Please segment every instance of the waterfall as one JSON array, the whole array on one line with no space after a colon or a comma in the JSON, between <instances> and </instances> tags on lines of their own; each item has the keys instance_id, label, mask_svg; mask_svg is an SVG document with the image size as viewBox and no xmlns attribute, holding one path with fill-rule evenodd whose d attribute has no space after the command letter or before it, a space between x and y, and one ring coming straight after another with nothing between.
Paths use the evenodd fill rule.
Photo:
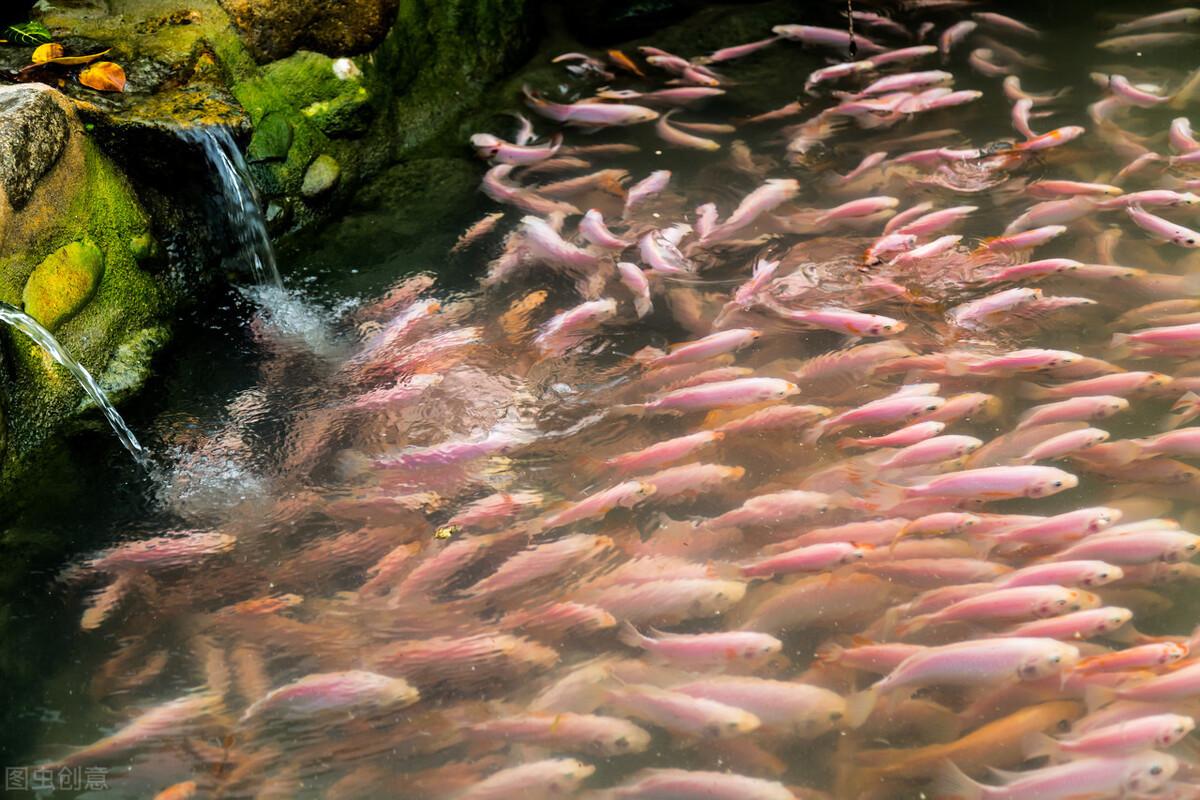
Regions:
<instances>
[{"instance_id":1,"label":"waterfall","mask_svg":"<svg viewBox=\"0 0 1200 800\"><path fill-rule=\"evenodd\" d=\"M101 410L123 445L141 466L149 467L151 463L148 454L128 427L107 396L89 372L65 350L61 344L48 330L27 314L8 304L0 302L0 322L6 323L26 334L58 363L67 369Z\"/></svg>"},{"instance_id":2,"label":"waterfall","mask_svg":"<svg viewBox=\"0 0 1200 800\"><path fill-rule=\"evenodd\" d=\"M186 141L198 144L204 151L217 176L221 191L224 209L239 249L239 258L250 265L257 285L283 287L273 249L246 163L230 132L224 126L199 126L180 130L180 136Z\"/></svg>"}]
</instances>

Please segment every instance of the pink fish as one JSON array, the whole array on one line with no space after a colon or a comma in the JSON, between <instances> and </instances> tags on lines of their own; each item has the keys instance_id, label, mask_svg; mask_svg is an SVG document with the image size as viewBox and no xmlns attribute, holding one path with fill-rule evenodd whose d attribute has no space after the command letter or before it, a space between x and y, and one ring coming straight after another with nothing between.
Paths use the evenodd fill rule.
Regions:
<instances>
[{"instance_id":1,"label":"pink fish","mask_svg":"<svg viewBox=\"0 0 1200 800\"><path fill-rule=\"evenodd\" d=\"M937 463L960 458L977 450L983 443L979 438L963 435L942 435L905 447L878 464L879 469L899 469Z\"/></svg>"},{"instance_id":2,"label":"pink fish","mask_svg":"<svg viewBox=\"0 0 1200 800\"><path fill-rule=\"evenodd\" d=\"M738 631L692 634L673 634L656 632L656 639L640 634L633 625L626 623L619 633L619 640L628 646L640 649L659 659L682 668L695 669L724 668L737 661L752 664L760 663L782 650L782 643L774 637L763 633Z\"/></svg>"},{"instance_id":3,"label":"pink fish","mask_svg":"<svg viewBox=\"0 0 1200 800\"><path fill-rule=\"evenodd\" d=\"M1109 76L1108 87L1113 93L1129 104L1142 108L1151 108L1169 102L1173 98L1160 96L1134 85L1122 75L1113 74Z\"/></svg>"},{"instance_id":4,"label":"pink fish","mask_svg":"<svg viewBox=\"0 0 1200 800\"><path fill-rule=\"evenodd\" d=\"M761 434L775 432L792 433L822 418L827 417L832 413L828 407L811 405L778 405L761 409L722 425L716 431L725 435L746 434Z\"/></svg>"},{"instance_id":5,"label":"pink fish","mask_svg":"<svg viewBox=\"0 0 1200 800\"><path fill-rule=\"evenodd\" d=\"M946 28L939 38L938 48L942 55L943 61L947 60L953 48L964 40L977 29L978 23L971 20L961 20Z\"/></svg>"},{"instance_id":6,"label":"pink fish","mask_svg":"<svg viewBox=\"0 0 1200 800\"><path fill-rule=\"evenodd\" d=\"M1019 542L1037 545L1041 543L1064 542L1080 539L1089 534L1097 534L1121 519L1121 510L1100 506L1066 512L1031 523L1017 525L1013 528L1003 529L991 535L992 539L1002 542Z\"/></svg>"},{"instance_id":7,"label":"pink fish","mask_svg":"<svg viewBox=\"0 0 1200 800\"><path fill-rule=\"evenodd\" d=\"M495 163L521 165L534 164L552 157L562 145L562 135L556 135L547 145L523 145L509 143L491 134L481 133L471 136L471 143L480 157L491 160Z\"/></svg>"},{"instance_id":8,"label":"pink fish","mask_svg":"<svg viewBox=\"0 0 1200 800\"><path fill-rule=\"evenodd\" d=\"M744 599L746 584L734 581L695 577L658 579L584 590L580 599L605 609L618 618L636 625L645 624L674 624L685 620L711 617L724 613Z\"/></svg>"},{"instance_id":9,"label":"pink fish","mask_svg":"<svg viewBox=\"0 0 1200 800\"><path fill-rule=\"evenodd\" d=\"M1022 307L1042 297L1042 293L1039 289L1015 288L1002 291L952 308L947 314L958 327L982 327L989 317Z\"/></svg>"},{"instance_id":10,"label":"pink fish","mask_svg":"<svg viewBox=\"0 0 1200 800\"><path fill-rule=\"evenodd\" d=\"M658 118L658 113L650 109L639 106L614 103L589 103L559 104L544 100L526 86L523 90L528 105L536 112L550 119L572 125L587 127L599 127L629 125L652 121Z\"/></svg>"},{"instance_id":11,"label":"pink fish","mask_svg":"<svg viewBox=\"0 0 1200 800\"><path fill-rule=\"evenodd\" d=\"M1050 619L1036 620L1018 625L999 635L1006 636L1019 636L1044 637L1072 641L1084 640L1114 633L1132 619L1133 613L1127 609L1110 606L1074 612Z\"/></svg>"},{"instance_id":12,"label":"pink fish","mask_svg":"<svg viewBox=\"0 0 1200 800\"><path fill-rule=\"evenodd\" d=\"M878 67L890 64L918 60L934 54L938 52L938 47L931 45L917 45L904 48L889 50L877 53L873 53L870 57L871 62Z\"/></svg>"},{"instance_id":13,"label":"pink fish","mask_svg":"<svg viewBox=\"0 0 1200 800\"><path fill-rule=\"evenodd\" d=\"M813 310L801 310L787 309L777 306L772 306L772 310L778 315L786 320L853 336L892 336L900 333L908 327L906 323L890 317L844 309L828 308Z\"/></svg>"},{"instance_id":14,"label":"pink fish","mask_svg":"<svg viewBox=\"0 0 1200 800\"><path fill-rule=\"evenodd\" d=\"M673 346L667 354L653 359L647 366L653 368L705 360L725 353L736 352L756 342L763 335L758 330L746 328L738 328L718 332L694 341Z\"/></svg>"},{"instance_id":15,"label":"pink fish","mask_svg":"<svg viewBox=\"0 0 1200 800\"><path fill-rule=\"evenodd\" d=\"M821 225L840 220L864 217L894 208L899 205L899 200L893 197L885 196L877 196L857 199L824 211L816 220L816 224Z\"/></svg>"},{"instance_id":16,"label":"pink fish","mask_svg":"<svg viewBox=\"0 0 1200 800\"><path fill-rule=\"evenodd\" d=\"M888 263L893 266L907 266L920 264L929 259L935 258L954 249L961 241L963 237L959 235L945 235L923 245L918 246L898 255Z\"/></svg>"},{"instance_id":17,"label":"pink fish","mask_svg":"<svg viewBox=\"0 0 1200 800\"><path fill-rule=\"evenodd\" d=\"M1096 446L1108 440L1109 432L1095 428L1087 427L1080 429L1066 432L1049 438L1033 447L1021 457L1021 461L1028 463L1044 460L1056 460Z\"/></svg>"},{"instance_id":18,"label":"pink fish","mask_svg":"<svg viewBox=\"0 0 1200 800\"><path fill-rule=\"evenodd\" d=\"M609 230L605 224L602 214L597 209L589 209L579 224L580 234L591 243L597 246L616 250L620 250L632 245L632 242L619 238Z\"/></svg>"},{"instance_id":19,"label":"pink fish","mask_svg":"<svg viewBox=\"0 0 1200 800\"><path fill-rule=\"evenodd\" d=\"M625 215L628 216L631 210L651 197L658 195L665 189L671 178L671 172L666 170L657 170L642 180L630 187L626 196L625 207Z\"/></svg>"},{"instance_id":20,"label":"pink fish","mask_svg":"<svg viewBox=\"0 0 1200 800\"><path fill-rule=\"evenodd\" d=\"M344 713L357 709L361 712L403 709L419 700L419 692L405 680L360 670L312 674L273 690L247 707L238 722L243 725L265 719L292 719L308 717L324 711L340 711Z\"/></svg>"},{"instance_id":21,"label":"pink fish","mask_svg":"<svg viewBox=\"0 0 1200 800\"><path fill-rule=\"evenodd\" d=\"M542 325L534 341L535 346L544 354L560 354L596 334L596 328L614 317L617 312L616 301L611 298L605 298L600 300L588 301L555 316Z\"/></svg>"},{"instance_id":22,"label":"pink fish","mask_svg":"<svg viewBox=\"0 0 1200 800\"><path fill-rule=\"evenodd\" d=\"M1168 136L1172 149L1181 154L1186 154L1200 150L1200 143L1194 138L1190 122L1186 117L1180 117L1173 120L1170 126Z\"/></svg>"},{"instance_id":23,"label":"pink fish","mask_svg":"<svg viewBox=\"0 0 1200 800\"><path fill-rule=\"evenodd\" d=\"M501 492L480 499L463 507L447 521L447 525L462 528L480 528L487 529L504 525L523 511L540 507L544 501L543 495L535 492Z\"/></svg>"},{"instance_id":24,"label":"pink fish","mask_svg":"<svg viewBox=\"0 0 1200 800\"><path fill-rule=\"evenodd\" d=\"M753 527L788 524L808 517L822 515L834 508L843 506L852 500L818 492L799 490L786 490L778 492L760 495L748 499L739 507L703 523L709 529Z\"/></svg>"},{"instance_id":25,"label":"pink fish","mask_svg":"<svg viewBox=\"0 0 1200 800\"><path fill-rule=\"evenodd\" d=\"M1181 740L1195 728L1195 721L1189 716L1168 713L1152 715L1092 730L1078 736L1055 740L1043 734L1039 734L1025 742L1024 751L1027 758L1046 756L1058 759L1097 756L1115 756L1132 754L1152 749L1167 749Z\"/></svg>"},{"instance_id":26,"label":"pink fish","mask_svg":"<svg viewBox=\"0 0 1200 800\"><path fill-rule=\"evenodd\" d=\"M697 771L669 768L643 769L609 791L609 796L626 800L651 800L666 798L706 798L712 800L795 800L792 792L778 782L726 772L708 771Z\"/></svg>"},{"instance_id":27,"label":"pink fish","mask_svg":"<svg viewBox=\"0 0 1200 800\"><path fill-rule=\"evenodd\" d=\"M678 111L674 109L660 117L656 123L655 130L660 139L669 144L682 148L712 152L721 149L721 143L680 130L670 124L670 116Z\"/></svg>"},{"instance_id":28,"label":"pink fish","mask_svg":"<svg viewBox=\"0 0 1200 800\"><path fill-rule=\"evenodd\" d=\"M878 53L886 50L883 46L859 34L851 36L846 30L804 25L789 24L773 26L772 32L779 36L792 41L797 41L809 45L830 47L853 54L853 48L860 48L867 53Z\"/></svg>"},{"instance_id":29,"label":"pink fish","mask_svg":"<svg viewBox=\"0 0 1200 800\"><path fill-rule=\"evenodd\" d=\"M795 197L799 191L799 182L794 179L770 179L764 184L745 196L726 221L720 224L706 237L704 241L718 241L724 239L752 224L756 219Z\"/></svg>"},{"instance_id":30,"label":"pink fish","mask_svg":"<svg viewBox=\"0 0 1200 800\"><path fill-rule=\"evenodd\" d=\"M1020 390L1023 395L1035 399L1050 399L1105 395L1123 397L1143 391L1153 391L1170 385L1173 379L1169 376L1154 372L1138 371L1114 373L1052 386L1025 384Z\"/></svg>"},{"instance_id":31,"label":"pink fish","mask_svg":"<svg viewBox=\"0 0 1200 800\"><path fill-rule=\"evenodd\" d=\"M1160 667L1176 663L1188 655L1188 645L1171 642L1162 642L1130 647L1124 650L1090 656L1081 660L1075 667L1075 671L1081 673L1093 673L1109 671L1121 671Z\"/></svg>"},{"instance_id":32,"label":"pink fish","mask_svg":"<svg viewBox=\"0 0 1200 800\"><path fill-rule=\"evenodd\" d=\"M834 542L826 544L817 544L798 548L746 564L741 567L741 574L745 577L767 577L776 575L830 570L844 565L855 563L863 558L865 552L864 547L843 542Z\"/></svg>"},{"instance_id":33,"label":"pink fish","mask_svg":"<svg viewBox=\"0 0 1200 800\"><path fill-rule=\"evenodd\" d=\"M465 590L468 596L477 597L491 595L522 587L539 580L560 575L578 567L585 561L599 558L611 548L613 543L609 537L586 534L572 534L559 539L535 545L514 554L501 564L491 573Z\"/></svg>"},{"instance_id":34,"label":"pink fish","mask_svg":"<svg viewBox=\"0 0 1200 800\"><path fill-rule=\"evenodd\" d=\"M650 284L644 272L635 264L628 262L618 262L616 266L621 283L633 294L634 309L639 319L650 313L653 309Z\"/></svg>"},{"instance_id":35,"label":"pink fish","mask_svg":"<svg viewBox=\"0 0 1200 800\"><path fill-rule=\"evenodd\" d=\"M1067 228L1062 225L1050 225L1027 230L1010 235L987 239L981 244L980 249L986 251L1005 253L1019 252L1037 247L1048 242L1066 232Z\"/></svg>"},{"instance_id":36,"label":"pink fish","mask_svg":"<svg viewBox=\"0 0 1200 800\"><path fill-rule=\"evenodd\" d=\"M641 450L610 458L604 462L606 467L624 473L654 468L686 458L724 439L725 433L718 431L702 431L657 443Z\"/></svg>"},{"instance_id":37,"label":"pink fish","mask_svg":"<svg viewBox=\"0 0 1200 800\"><path fill-rule=\"evenodd\" d=\"M764 731L789 734L808 739L817 737L833 728L845 714L845 702L841 696L827 689L794 681L780 681L748 676L716 675L696 679L686 683L671 687L673 691L722 703L748 711L758 717Z\"/></svg>"},{"instance_id":38,"label":"pink fish","mask_svg":"<svg viewBox=\"0 0 1200 800\"><path fill-rule=\"evenodd\" d=\"M1047 497L1077 486L1079 478L1056 468L1036 466L1000 466L965 470L936 477L923 484L904 487L881 487L898 491L897 496L900 500L933 496L984 500L988 501L1021 497L1035 498Z\"/></svg>"},{"instance_id":39,"label":"pink fish","mask_svg":"<svg viewBox=\"0 0 1200 800\"><path fill-rule=\"evenodd\" d=\"M838 63L817 69L810 73L805 82L805 90L811 94L816 94L811 90L819 85L853 75L872 71L877 67L871 60Z\"/></svg>"},{"instance_id":40,"label":"pink fish","mask_svg":"<svg viewBox=\"0 0 1200 800\"><path fill-rule=\"evenodd\" d=\"M746 378L708 384L668 392L647 403L642 407L649 412L687 413L692 411L733 408L771 401L781 401L799 391L795 384L775 378Z\"/></svg>"},{"instance_id":41,"label":"pink fish","mask_svg":"<svg viewBox=\"0 0 1200 800\"><path fill-rule=\"evenodd\" d=\"M671 732L701 739L718 739L743 735L760 727L761 723L758 717L742 709L722 703L648 685L633 684L608 692L607 703L624 714L663 728Z\"/></svg>"},{"instance_id":42,"label":"pink fish","mask_svg":"<svg viewBox=\"0 0 1200 800\"><path fill-rule=\"evenodd\" d=\"M1101 561L1091 560L1076 560L1034 564L1011 572L995 580L995 586L999 588L1046 585L1097 587L1117 581L1124 577L1123 570L1118 566Z\"/></svg>"},{"instance_id":43,"label":"pink fish","mask_svg":"<svg viewBox=\"0 0 1200 800\"><path fill-rule=\"evenodd\" d=\"M913 424L887 434L875 437L845 438L838 442L838 447L842 449L848 449L852 447L863 448L888 447L908 447L930 439L939 435L946 428L946 423L938 421L931 420Z\"/></svg>"},{"instance_id":44,"label":"pink fish","mask_svg":"<svg viewBox=\"0 0 1200 800\"><path fill-rule=\"evenodd\" d=\"M1041 38L1041 33L1027 24L1008 16L992 12L973 12L972 18L983 25L1004 33L1012 33L1036 39Z\"/></svg>"},{"instance_id":45,"label":"pink fish","mask_svg":"<svg viewBox=\"0 0 1200 800\"><path fill-rule=\"evenodd\" d=\"M1134 223L1157 239L1190 248L1200 247L1200 233L1145 211L1137 205L1126 207L1128 214Z\"/></svg>"},{"instance_id":46,"label":"pink fish","mask_svg":"<svg viewBox=\"0 0 1200 800\"><path fill-rule=\"evenodd\" d=\"M846 428L871 425L883 425L910 421L927 414L935 412L945 404L945 400L935 396L911 395L893 395L866 403L860 407L843 412L828 419L813 427L806 438L813 443L823 436Z\"/></svg>"},{"instance_id":47,"label":"pink fish","mask_svg":"<svg viewBox=\"0 0 1200 800\"><path fill-rule=\"evenodd\" d=\"M1002 786L990 786L974 781L950 762L944 765L931 791L937 797L971 798L975 800L1014 800L1037 797L1041 800L1064 800L1081 797L1115 797L1152 792L1168 782L1178 769L1178 761L1170 755L1150 751L1118 758L1086 758L1025 773L1016 773L1010 781Z\"/></svg>"},{"instance_id":48,"label":"pink fish","mask_svg":"<svg viewBox=\"0 0 1200 800\"><path fill-rule=\"evenodd\" d=\"M548 517L545 521L547 529L570 524L586 519L605 516L609 512L618 507L633 507L654 494L655 486L633 479L599 491Z\"/></svg>"},{"instance_id":49,"label":"pink fish","mask_svg":"<svg viewBox=\"0 0 1200 800\"><path fill-rule=\"evenodd\" d=\"M752 53L757 52L779 41L780 37L774 36L765 39L720 49L711 54L703 59L703 63L714 63L741 58Z\"/></svg>"},{"instance_id":50,"label":"pink fish","mask_svg":"<svg viewBox=\"0 0 1200 800\"><path fill-rule=\"evenodd\" d=\"M1092 535L1055 554L1052 558L1058 560L1096 559L1121 566L1145 564L1160 561L1170 563L1187 561L1194 557L1200 544L1200 536L1177 530L1150 530L1115 532L1108 531Z\"/></svg>"},{"instance_id":51,"label":"pink fish","mask_svg":"<svg viewBox=\"0 0 1200 800\"><path fill-rule=\"evenodd\" d=\"M554 797L568 796L576 792L581 783L594 773L594 767L574 759L566 758L553 758L524 763L495 772L455 795L456 800L503 800L519 795L530 800L549 800Z\"/></svg>"},{"instance_id":52,"label":"pink fish","mask_svg":"<svg viewBox=\"0 0 1200 800\"><path fill-rule=\"evenodd\" d=\"M1105 419L1128 409L1131 403L1125 398L1108 395L1073 397L1068 399L1032 407L1023 413L1018 423L1018 429L1060 422L1100 419Z\"/></svg>"},{"instance_id":53,"label":"pink fish","mask_svg":"<svg viewBox=\"0 0 1200 800\"><path fill-rule=\"evenodd\" d=\"M467 735L474 739L494 739L505 742L515 742L589 754L600 757L609 757L644 752L650 745L651 737L645 730L623 719L587 714L561 712L523 714L484 721L468 726Z\"/></svg>"}]
</instances>

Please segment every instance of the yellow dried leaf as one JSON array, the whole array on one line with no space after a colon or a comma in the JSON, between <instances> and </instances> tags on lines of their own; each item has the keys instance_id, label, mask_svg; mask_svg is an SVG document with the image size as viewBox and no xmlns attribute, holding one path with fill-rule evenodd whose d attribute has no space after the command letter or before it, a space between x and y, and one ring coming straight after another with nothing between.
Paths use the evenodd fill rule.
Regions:
<instances>
[{"instance_id":1,"label":"yellow dried leaf","mask_svg":"<svg viewBox=\"0 0 1200 800\"><path fill-rule=\"evenodd\" d=\"M79 77L80 84L99 91L123 92L126 84L126 77L123 69L117 64L113 62L102 61L95 63L81 71Z\"/></svg>"},{"instance_id":2,"label":"yellow dried leaf","mask_svg":"<svg viewBox=\"0 0 1200 800\"><path fill-rule=\"evenodd\" d=\"M37 64L46 63L64 55L64 50L61 44L55 43L47 43L39 46L33 51L32 58L32 63Z\"/></svg>"},{"instance_id":3,"label":"yellow dried leaf","mask_svg":"<svg viewBox=\"0 0 1200 800\"><path fill-rule=\"evenodd\" d=\"M61 56L49 59L46 63L68 66L77 66L89 64L109 52L111 48L93 54L78 56Z\"/></svg>"}]
</instances>

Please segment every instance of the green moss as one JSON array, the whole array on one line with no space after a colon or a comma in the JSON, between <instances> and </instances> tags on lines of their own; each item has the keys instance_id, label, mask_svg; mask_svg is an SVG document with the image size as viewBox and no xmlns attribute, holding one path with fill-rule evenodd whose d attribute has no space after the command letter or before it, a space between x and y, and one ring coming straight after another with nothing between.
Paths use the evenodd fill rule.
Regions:
<instances>
[{"instance_id":1,"label":"green moss","mask_svg":"<svg viewBox=\"0 0 1200 800\"><path fill-rule=\"evenodd\" d=\"M154 279L139 268L132 242L149 228L149 222L126 179L90 143L82 141L84 169L71 184L69 196L57 198L48 222L36 237L25 243L25 251L0 260L0 298L13 303L29 272L27 265L40 262L45 256L73 242L87 241L104 254L104 272L92 297L71 317L62 322L54 333L66 349L95 375L104 371L117 347L134 333L158 324L166 307L162 290ZM34 454L41 456L48 439L62 428L62 421L76 415L82 392L70 376L22 334L6 330L12 370L11 393L8 400L10 446L5 454L4 477L11 481ZM31 214L40 213L38 209L27 209Z\"/></svg>"},{"instance_id":2,"label":"green moss","mask_svg":"<svg viewBox=\"0 0 1200 800\"><path fill-rule=\"evenodd\" d=\"M233 84L233 93L245 109L256 129L266 120L276 115L290 123L292 137L284 159L255 165L255 177L261 190L269 197L299 192L306 170L317 155L330 149L330 133L336 134L364 128L371 115L369 92L355 79L342 81L332 72L333 59L319 54L303 51L265 66L255 76Z\"/></svg>"},{"instance_id":3,"label":"green moss","mask_svg":"<svg viewBox=\"0 0 1200 800\"><path fill-rule=\"evenodd\" d=\"M104 272L104 254L92 241L84 240L70 243L48 255L32 272L22 292L22 298L25 311L53 332L64 321L75 315L93 296Z\"/></svg>"}]
</instances>

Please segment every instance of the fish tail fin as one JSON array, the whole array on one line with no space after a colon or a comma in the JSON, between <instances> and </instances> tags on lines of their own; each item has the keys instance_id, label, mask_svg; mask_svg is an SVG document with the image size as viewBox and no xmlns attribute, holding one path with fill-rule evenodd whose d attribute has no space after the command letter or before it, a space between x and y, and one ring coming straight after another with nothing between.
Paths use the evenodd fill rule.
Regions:
<instances>
[{"instance_id":1,"label":"fish tail fin","mask_svg":"<svg viewBox=\"0 0 1200 800\"><path fill-rule=\"evenodd\" d=\"M1110 342L1111 357L1123 357L1129 354L1131 350L1131 335L1124 333L1114 333Z\"/></svg>"},{"instance_id":2,"label":"fish tail fin","mask_svg":"<svg viewBox=\"0 0 1200 800\"><path fill-rule=\"evenodd\" d=\"M878 701L879 691L873 686L863 691L853 694L846 699L846 725L850 728L857 728L864 724L875 708Z\"/></svg>"},{"instance_id":3,"label":"fish tail fin","mask_svg":"<svg viewBox=\"0 0 1200 800\"><path fill-rule=\"evenodd\" d=\"M1047 400L1053 398L1053 392L1048 388L1035 383L1022 381L1018 384L1017 391L1018 396L1025 399L1036 400Z\"/></svg>"},{"instance_id":4,"label":"fish tail fin","mask_svg":"<svg viewBox=\"0 0 1200 800\"><path fill-rule=\"evenodd\" d=\"M1089 712L1093 711L1104 706L1117 699L1117 694L1115 690L1108 687L1096 685L1089 685L1085 691L1085 701Z\"/></svg>"},{"instance_id":5,"label":"fish tail fin","mask_svg":"<svg viewBox=\"0 0 1200 800\"><path fill-rule=\"evenodd\" d=\"M969 365L962 360L952 357L946 357L944 368L947 375L955 377L960 377L970 373Z\"/></svg>"},{"instance_id":6,"label":"fish tail fin","mask_svg":"<svg viewBox=\"0 0 1200 800\"><path fill-rule=\"evenodd\" d=\"M827 420L820 420L803 433L802 439L805 444L815 444L823 437L830 427Z\"/></svg>"},{"instance_id":7,"label":"fish tail fin","mask_svg":"<svg viewBox=\"0 0 1200 800\"><path fill-rule=\"evenodd\" d=\"M618 640L627 646L639 649L644 649L645 642L647 641L647 637L640 633L632 623L625 621L621 625L617 635Z\"/></svg>"},{"instance_id":8,"label":"fish tail fin","mask_svg":"<svg viewBox=\"0 0 1200 800\"><path fill-rule=\"evenodd\" d=\"M838 450L843 452L847 450L858 448L862 446L861 439L850 437L843 437L836 442L835 446Z\"/></svg>"},{"instance_id":9,"label":"fish tail fin","mask_svg":"<svg viewBox=\"0 0 1200 800\"><path fill-rule=\"evenodd\" d=\"M842 657L845 648L841 645L834 641L827 641L818 646L814 653L814 657L820 664L829 665L836 664Z\"/></svg>"},{"instance_id":10,"label":"fish tail fin","mask_svg":"<svg viewBox=\"0 0 1200 800\"><path fill-rule=\"evenodd\" d=\"M1039 731L1034 731L1026 735L1021 742L1022 753L1026 759L1033 759L1043 757L1052 758L1058 754L1059 743L1047 734Z\"/></svg>"},{"instance_id":11,"label":"fish tail fin","mask_svg":"<svg viewBox=\"0 0 1200 800\"><path fill-rule=\"evenodd\" d=\"M982 800L985 796L985 787L972 779L951 761L947 760L938 769L930 789L931 796L937 800Z\"/></svg>"},{"instance_id":12,"label":"fish tail fin","mask_svg":"<svg viewBox=\"0 0 1200 800\"><path fill-rule=\"evenodd\" d=\"M1171 411L1166 416L1160 425L1160 430L1165 431L1174 430L1191 418L1184 413L1188 408L1200 401L1200 395L1193 391L1189 391L1179 397L1172 406Z\"/></svg>"},{"instance_id":13,"label":"fish tail fin","mask_svg":"<svg viewBox=\"0 0 1200 800\"><path fill-rule=\"evenodd\" d=\"M867 510L879 510L886 511L899 505L909 498L908 491L905 487L876 480L866 494L862 501L866 504Z\"/></svg>"},{"instance_id":14,"label":"fish tail fin","mask_svg":"<svg viewBox=\"0 0 1200 800\"><path fill-rule=\"evenodd\" d=\"M636 352L630 357L632 361L644 367L649 367L657 360L667 355L667 352L658 348L650 347L644 347Z\"/></svg>"}]
</instances>

